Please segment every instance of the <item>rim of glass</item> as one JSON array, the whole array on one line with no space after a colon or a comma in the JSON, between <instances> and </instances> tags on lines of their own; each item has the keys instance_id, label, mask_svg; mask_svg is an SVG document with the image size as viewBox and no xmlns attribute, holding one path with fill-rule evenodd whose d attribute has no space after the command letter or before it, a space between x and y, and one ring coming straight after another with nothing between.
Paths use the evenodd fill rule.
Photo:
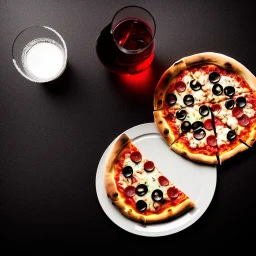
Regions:
<instances>
[{"instance_id":1,"label":"rim of glass","mask_svg":"<svg viewBox=\"0 0 256 256\"><path fill-rule=\"evenodd\" d=\"M119 45L117 41L116 42L114 35L113 38L113 39L115 43L118 47L119 48L124 52L130 54L136 54L141 52L147 49L153 42L155 38L156 24L155 19L151 13L146 9L143 7L136 5L129 5L124 7L123 7L116 12L113 17L111 23L111 29L110 31L112 35L113 35L113 24L114 20L118 13L119 13L125 9L133 7L136 8L140 9L148 13L149 15L152 19L154 26L154 32L153 34L151 30L152 38L151 42L145 47L137 50L128 50L125 48Z\"/></svg>"},{"instance_id":2,"label":"rim of glass","mask_svg":"<svg viewBox=\"0 0 256 256\"><path fill-rule=\"evenodd\" d=\"M42 25L33 25L29 26L20 31L15 38L12 45L12 58L14 65L20 74L27 79L33 82L36 82L43 83L52 81L58 78L64 72L67 62L67 47L65 42L62 36L54 29L48 26ZM16 42L20 35L26 31L26 30L34 28L35 27L37 27L47 29L51 31L57 35L61 41L63 45L64 55L64 64L62 69L56 77L53 78L55 79L48 78L50 79L33 79L26 75L20 68L16 62L14 55L14 47Z\"/></svg>"}]
</instances>

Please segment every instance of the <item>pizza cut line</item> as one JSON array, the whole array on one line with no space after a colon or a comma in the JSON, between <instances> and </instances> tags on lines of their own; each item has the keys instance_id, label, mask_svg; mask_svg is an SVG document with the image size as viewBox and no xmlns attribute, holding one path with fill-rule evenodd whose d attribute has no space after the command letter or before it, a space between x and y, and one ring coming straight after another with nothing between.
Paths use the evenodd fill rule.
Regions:
<instances>
[{"instance_id":1,"label":"pizza cut line","mask_svg":"<svg viewBox=\"0 0 256 256\"><path fill-rule=\"evenodd\" d=\"M107 196L117 208L119 212L129 219L139 223L148 224L163 222L177 217L195 207L195 203L190 199L188 195L174 184L155 164L152 160L146 159L137 147L133 143L131 139L124 133L118 137L109 155L106 166L105 173L105 185Z\"/></svg>"},{"instance_id":2,"label":"pizza cut line","mask_svg":"<svg viewBox=\"0 0 256 256\"><path fill-rule=\"evenodd\" d=\"M193 55L186 57L175 63L163 74L156 87L154 97L154 109L153 114L155 124L159 132L169 147L177 153L191 160L208 164L221 164L226 160L245 150L249 149L254 144L256 136L256 79L250 71L237 61L225 55L216 53L208 52Z\"/></svg>"}]
</instances>

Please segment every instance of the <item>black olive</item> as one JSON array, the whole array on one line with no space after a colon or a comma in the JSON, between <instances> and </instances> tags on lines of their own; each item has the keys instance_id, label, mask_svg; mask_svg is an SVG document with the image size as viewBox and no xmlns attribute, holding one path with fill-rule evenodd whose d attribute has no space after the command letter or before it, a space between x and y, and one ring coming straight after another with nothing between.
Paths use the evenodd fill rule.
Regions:
<instances>
[{"instance_id":1,"label":"black olive","mask_svg":"<svg viewBox=\"0 0 256 256\"><path fill-rule=\"evenodd\" d=\"M199 129L201 129L205 126L204 125L201 121L197 121L192 124L192 129L195 131Z\"/></svg>"},{"instance_id":2,"label":"black olive","mask_svg":"<svg viewBox=\"0 0 256 256\"><path fill-rule=\"evenodd\" d=\"M194 97L191 95L185 95L183 99L184 104L187 106L193 105L194 103Z\"/></svg>"},{"instance_id":3,"label":"black olive","mask_svg":"<svg viewBox=\"0 0 256 256\"><path fill-rule=\"evenodd\" d=\"M170 93L166 95L166 102L171 106L175 104L177 100L177 98L175 94L171 93Z\"/></svg>"},{"instance_id":4,"label":"black olive","mask_svg":"<svg viewBox=\"0 0 256 256\"><path fill-rule=\"evenodd\" d=\"M122 170L122 174L127 178L131 177L133 173L133 168L130 166L125 166Z\"/></svg>"},{"instance_id":5,"label":"black olive","mask_svg":"<svg viewBox=\"0 0 256 256\"><path fill-rule=\"evenodd\" d=\"M145 201L141 200L140 200L136 202L136 207L138 211L142 212L146 210L147 209L147 205Z\"/></svg>"},{"instance_id":6,"label":"black olive","mask_svg":"<svg viewBox=\"0 0 256 256\"><path fill-rule=\"evenodd\" d=\"M177 111L176 113L176 117L180 120L184 120L186 118L187 114L186 110L182 109L184 110Z\"/></svg>"},{"instance_id":7,"label":"black olive","mask_svg":"<svg viewBox=\"0 0 256 256\"><path fill-rule=\"evenodd\" d=\"M152 195L151 196L154 201L158 202L162 201L163 197L163 192L159 189L155 189L152 193Z\"/></svg>"},{"instance_id":8,"label":"black olive","mask_svg":"<svg viewBox=\"0 0 256 256\"><path fill-rule=\"evenodd\" d=\"M191 129L191 123L188 121L184 121L181 125L181 130L184 132L189 132Z\"/></svg>"},{"instance_id":9,"label":"black olive","mask_svg":"<svg viewBox=\"0 0 256 256\"><path fill-rule=\"evenodd\" d=\"M211 72L209 75L209 80L213 83L217 83L220 79L220 74L217 72Z\"/></svg>"},{"instance_id":10,"label":"black olive","mask_svg":"<svg viewBox=\"0 0 256 256\"><path fill-rule=\"evenodd\" d=\"M225 102L225 107L230 110L234 108L235 103L233 99L230 99Z\"/></svg>"},{"instance_id":11,"label":"black olive","mask_svg":"<svg viewBox=\"0 0 256 256\"><path fill-rule=\"evenodd\" d=\"M236 138L236 134L234 130L230 130L227 134L227 139L230 140L230 141L235 139Z\"/></svg>"},{"instance_id":12,"label":"black olive","mask_svg":"<svg viewBox=\"0 0 256 256\"><path fill-rule=\"evenodd\" d=\"M236 100L236 105L241 108L245 107L246 103L246 98L241 96L242 97L238 97Z\"/></svg>"},{"instance_id":13,"label":"black olive","mask_svg":"<svg viewBox=\"0 0 256 256\"><path fill-rule=\"evenodd\" d=\"M235 88L232 86L226 86L224 89L224 94L227 96L232 97L235 93Z\"/></svg>"},{"instance_id":14,"label":"black olive","mask_svg":"<svg viewBox=\"0 0 256 256\"><path fill-rule=\"evenodd\" d=\"M197 91L201 89L202 85L197 81L193 79L193 80L190 81L190 86L192 90Z\"/></svg>"},{"instance_id":15,"label":"black olive","mask_svg":"<svg viewBox=\"0 0 256 256\"><path fill-rule=\"evenodd\" d=\"M208 106L204 105L202 105L201 107L200 105L199 112L202 116L207 116L209 114L209 110Z\"/></svg>"},{"instance_id":16,"label":"black olive","mask_svg":"<svg viewBox=\"0 0 256 256\"><path fill-rule=\"evenodd\" d=\"M198 129L196 130L195 130L193 134L194 138L197 138L195 139L199 140L203 139L206 135L206 133L204 129Z\"/></svg>"},{"instance_id":17,"label":"black olive","mask_svg":"<svg viewBox=\"0 0 256 256\"><path fill-rule=\"evenodd\" d=\"M214 85L212 89L213 94L217 95L217 96L221 95L223 91L223 87L219 84L214 84Z\"/></svg>"},{"instance_id":18,"label":"black olive","mask_svg":"<svg viewBox=\"0 0 256 256\"><path fill-rule=\"evenodd\" d=\"M140 196L141 196L145 195L148 191L148 187L144 184L139 184L136 188L135 190L137 195Z\"/></svg>"}]
</instances>

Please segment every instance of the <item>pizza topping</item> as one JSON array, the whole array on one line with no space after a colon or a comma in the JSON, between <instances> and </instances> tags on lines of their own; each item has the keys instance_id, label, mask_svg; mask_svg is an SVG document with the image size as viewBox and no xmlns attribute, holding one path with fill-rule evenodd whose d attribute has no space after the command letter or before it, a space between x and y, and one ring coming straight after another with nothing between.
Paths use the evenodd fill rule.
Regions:
<instances>
[{"instance_id":1,"label":"pizza topping","mask_svg":"<svg viewBox=\"0 0 256 256\"><path fill-rule=\"evenodd\" d=\"M132 197L135 196L135 187L130 185L131 186L127 186L124 191L126 196L128 197Z\"/></svg>"},{"instance_id":2,"label":"pizza topping","mask_svg":"<svg viewBox=\"0 0 256 256\"><path fill-rule=\"evenodd\" d=\"M238 97L236 100L236 105L241 108L245 107L246 103L246 98L241 96L242 97Z\"/></svg>"},{"instance_id":3,"label":"pizza topping","mask_svg":"<svg viewBox=\"0 0 256 256\"><path fill-rule=\"evenodd\" d=\"M232 86L226 86L224 89L224 94L227 96L232 97L235 93L235 88Z\"/></svg>"},{"instance_id":4,"label":"pizza topping","mask_svg":"<svg viewBox=\"0 0 256 256\"><path fill-rule=\"evenodd\" d=\"M188 94L189 95L185 95L183 99L183 101L186 106L190 106L194 104L194 97L192 95Z\"/></svg>"},{"instance_id":5,"label":"pizza topping","mask_svg":"<svg viewBox=\"0 0 256 256\"><path fill-rule=\"evenodd\" d=\"M204 124L200 121L195 121L192 125L192 129L195 131L204 127Z\"/></svg>"},{"instance_id":6,"label":"pizza topping","mask_svg":"<svg viewBox=\"0 0 256 256\"><path fill-rule=\"evenodd\" d=\"M227 134L227 139L230 141L234 140L236 137L236 132L234 130L230 130Z\"/></svg>"},{"instance_id":7,"label":"pizza topping","mask_svg":"<svg viewBox=\"0 0 256 256\"><path fill-rule=\"evenodd\" d=\"M169 184L169 180L164 176L159 176L158 179L160 185L163 186L168 186Z\"/></svg>"},{"instance_id":8,"label":"pizza topping","mask_svg":"<svg viewBox=\"0 0 256 256\"><path fill-rule=\"evenodd\" d=\"M122 169L122 173L126 178L130 178L132 176L133 172L133 168L130 166L126 166Z\"/></svg>"},{"instance_id":9,"label":"pizza topping","mask_svg":"<svg viewBox=\"0 0 256 256\"><path fill-rule=\"evenodd\" d=\"M214 84L214 85L212 89L213 94L215 94L217 96L221 95L223 91L223 89L222 85L218 84Z\"/></svg>"},{"instance_id":10,"label":"pizza topping","mask_svg":"<svg viewBox=\"0 0 256 256\"><path fill-rule=\"evenodd\" d=\"M195 139L199 140L203 139L206 135L206 133L204 129L198 129L194 131L193 135Z\"/></svg>"},{"instance_id":11,"label":"pizza topping","mask_svg":"<svg viewBox=\"0 0 256 256\"><path fill-rule=\"evenodd\" d=\"M194 79L190 81L190 86L192 90L196 91L200 90L202 86L199 82Z\"/></svg>"},{"instance_id":12,"label":"pizza topping","mask_svg":"<svg viewBox=\"0 0 256 256\"><path fill-rule=\"evenodd\" d=\"M143 212L147 209L147 205L145 201L141 200L140 200L136 202L136 207L138 211Z\"/></svg>"},{"instance_id":13,"label":"pizza topping","mask_svg":"<svg viewBox=\"0 0 256 256\"><path fill-rule=\"evenodd\" d=\"M155 202L159 202L163 200L163 192L159 189L155 189L152 193L151 198L152 196L152 198Z\"/></svg>"},{"instance_id":14,"label":"pizza topping","mask_svg":"<svg viewBox=\"0 0 256 256\"><path fill-rule=\"evenodd\" d=\"M214 147L217 146L217 141L215 136L214 135L210 135L205 139L207 140L207 144L210 146Z\"/></svg>"},{"instance_id":15,"label":"pizza topping","mask_svg":"<svg viewBox=\"0 0 256 256\"><path fill-rule=\"evenodd\" d=\"M199 112L200 114L205 117L206 116L209 114L209 110L208 106L204 105L202 105L201 107L200 105Z\"/></svg>"},{"instance_id":16,"label":"pizza topping","mask_svg":"<svg viewBox=\"0 0 256 256\"><path fill-rule=\"evenodd\" d=\"M212 111L215 112L220 112L221 110L221 106L218 104L213 104L211 107Z\"/></svg>"},{"instance_id":17,"label":"pizza topping","mask_svg":"<svg viewBox=\"0 0 256 256\"><path fill-rule=\"evenodd\" d=\"M221 78L219 73L217 72L212 72L209 74L209 78L210 82L215 83L219 82L220 78Z\"/></svg>"},{"instance_id":18,"label":"pizza topping","mask_svg":"<svg viewBox=\"0 0 256 256\"><path fill-rule=\"evenodd\" d=\"M234 100L232 99L230 99L225 102L225 107L229 110L233 109L235 104Z\"/></svg>"},{"instance_id":19,"label":"pizza topping","mask_svg":"<svg viewBox=\"0 0 256 256\"><path fill-rule=\"evenodd\" d=\"M244 114L239 118L238 119L238 124L242 126L247 126L248 125L250 121L249 117L245 114Z\"/></svg>"},{"instance_id":20,"label":"pizza topping","mask_svg":"<svg viewBox=\"0 0 256 256\"><path fill-rule=\"evenodd\" d=\"M154 162L152 161L148 161L144 163L144 167L145 171L150 172L152 172L155 168Z\"/></svg>"},{"instance_id":21,"label":"pizza topping","mask_svg":"<svg viewBox=\"0 0 256 256\"><path fill-rule=\"evenodd\" d=\"M140 152L139 151L135 151L131 153L130 157L133 162L138 163L142 160L142 156Z\"/></svg>"},{"instance_id":22,"label":"pizza topping","mask_svg":"<svg viewBox=\"0 0 256 256\"><path fill-rule=\"evenodd\" d=\"M176 95L172 93L170 93L166 95L166 102L170 105L168 106L172 106L176 103L177 99Z\"/></svg>"},{"instance_id":23,"label":"pizza topping","mask_svg":"<svg viewBox=\"0 0 256 256\"><path fill-rule=\"evenodd\" d=\"M138 196L142 196L146 194L148 191L148 187L144 184L140 184L136 187L135 191Z\"/></svg>"},{"instance_id":24,"label":"pizza topping","mask_svg":"<svg viewBox=\"0 0 256 256\"><path fill-rule=\"evenodd\" d=\"M243 109L239 107L238 108L237 106L233 108L232 111L232 116L236 118L240 118L243 114Z\"/></svg>"},{"instance_id":25,"label":"pizza topping","mask_svg":"<svg viewBox=\"0 0 256 256\"><path fill-rule=\"evenodd\" d=\"M181 92L185 91L186 87L186 84L182 81L178 81L175 85L175 89L179 92Z\"/></svg>"},{"instance_id":26,"label":"pizza topping","mask_svg":"<svg viewBox=\"0 0 256 256\"><path fill-rule=\"evenodd\" d=\"M187 132L191 130L191 123L188 121L184 121L181 125L181 129L183 132Z\"/></svg>"},{"instance_id":27,"label":"pizza topping","mask_svg":"<svg viewBox=\"0 0 256 256\"><path fill-rule=\"evenodd\" d=\"M214 129L213 128L212 121L212 119L208 118L210 119L206 119L203 124L205 129L210 130Z\"/></svg>"},{"instance_id":28,"label":"pizza topping","mask_svg":"<svg viewBox=\"0 0 256 256\"><path fill-rule=\"evenodd\" d=\"M172 199L176 199L179 195L179 190L175 187L170 187L167 191L167 195Z\"/></svg>"},{"instance_id":29,"label":"pizza topping","mask_svg":"<svg viewBox=\"0 0 256 256\"><path fill-rule=\"evenodd\" d=\"M176 113L176 117L180 120L184 120L186 118L187 114L186 110L182 109L184 110L177 111Z\"/></svg>"}]
</instances>

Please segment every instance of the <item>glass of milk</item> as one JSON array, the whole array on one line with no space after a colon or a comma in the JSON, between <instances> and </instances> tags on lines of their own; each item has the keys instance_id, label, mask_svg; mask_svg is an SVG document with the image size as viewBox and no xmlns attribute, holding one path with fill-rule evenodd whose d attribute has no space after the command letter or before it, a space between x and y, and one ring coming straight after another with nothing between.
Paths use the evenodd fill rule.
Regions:
<instances>
[{"instance_id":1,"label":"glass of milk","mask_svg":"<svg viewBox=\"0 0 256 256\"><path fill-rule=\"evenodd\" d=\"M15 39L12 48L12 54L13 62L20 74L32 82L43 83L49 82L54 80L60 76L64 71L66 67L67 63L67 48L64 40L60 34L55 30L47 26L34 25L21 31Z\"/></svg>"}]
</instances>

